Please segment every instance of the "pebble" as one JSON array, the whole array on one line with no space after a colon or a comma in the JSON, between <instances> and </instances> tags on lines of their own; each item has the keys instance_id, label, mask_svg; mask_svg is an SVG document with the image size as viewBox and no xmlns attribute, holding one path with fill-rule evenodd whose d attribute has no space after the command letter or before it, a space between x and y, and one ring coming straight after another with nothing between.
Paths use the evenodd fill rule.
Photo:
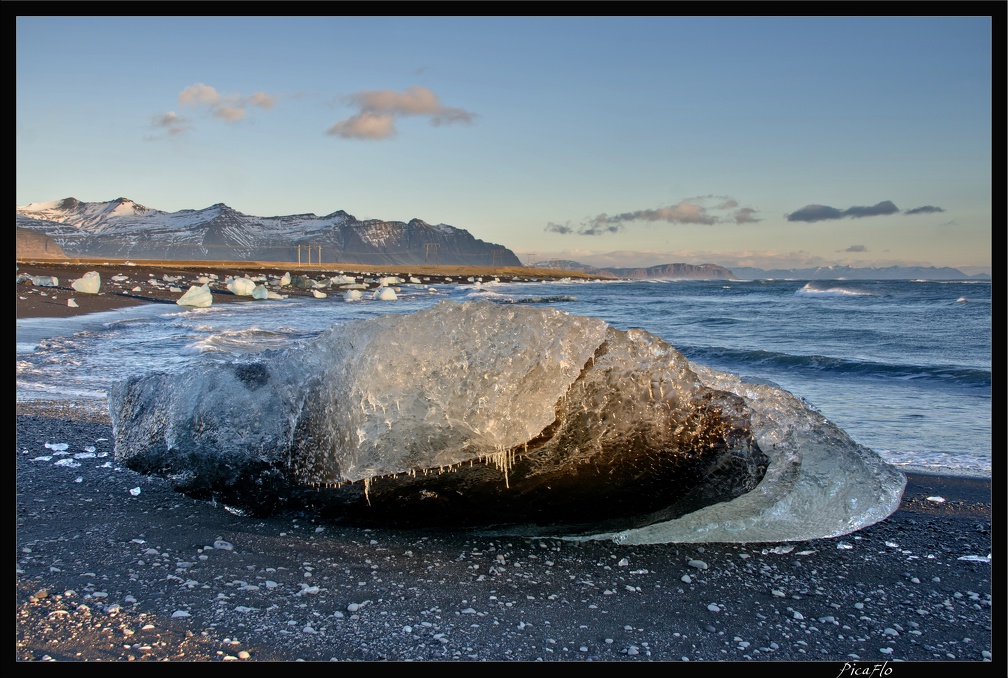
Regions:
<instances>
[{"instance_id":1,"label":"pebble","mask_svg":"<svg viewBox=\"0 0 1008 678\"><path fill-rule=\"evenodd\" d=\"M696 568L702 570L708 570L708 565L705 561L694 559L688 560L688 566Z\"/></svg>"},{"instance_id":2,"label":"pebble","mask_svg":"<svg viewBox=\"0 0 1008 678\"><path fill-rule=\"evenodd\" d=\"M712 603L707 606L708 610L712 612L720 612L721 608L716 604Z\"/></svg>"}]
</instances>

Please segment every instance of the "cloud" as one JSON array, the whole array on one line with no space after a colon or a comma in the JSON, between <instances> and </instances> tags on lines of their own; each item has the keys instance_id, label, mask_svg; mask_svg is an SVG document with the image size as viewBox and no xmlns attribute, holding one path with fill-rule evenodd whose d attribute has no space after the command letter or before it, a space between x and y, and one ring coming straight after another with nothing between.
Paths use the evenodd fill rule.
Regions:
<instances>
[{"instance_id":1,"label":"cloud","mask_svg":"<svg viewBox=\"0 0 1008 678\"><path fill-rule=\"evenodd\" d=\"M867 247L863 245L852 245L842 251L850 253L862 253L868 251Z\"/></svg>"},{"instance_id":2,"label":"cloud","mask_svg":"<svg viewBox=\"0 0 1008 678\"><path fill-rule=\"evenodd\" d=\"M200 105L212 106L216 105L220 100L220 96L215 88L201 83L197 83L186 88L178 95L178 99L181 105L186 106L202 106Z\"/></svg>"},{"instance_id":3,"label":"cloud","mask_svg":"<svg viewBox=\"0 0 1008 678\"><path fill-rule=\"evenodd\" d=\"M835 208L823 205L810 204L792 213L786 215L787 221L795 221L814 222L824 220L840 219L844 216L842 211Z\"/></svg>"},{"instance_id":4,"label":"cloud","mask_svg":"<svg viewBox=\"0 0 1008 678\"><path fill-rule=\"evenodd\" d=\"M244 109L232 106L221 106L213 109L213 115L228 122L235 122L244 118L246 114Z\"/></svg>"},{"instance_id":5,"label":"cloud","mask_svg":"<svg viewBox=\"0 0 1008 678\"><path fill-rule=\"evenodd\" d=\"M369 112L362 112L335 124L327 130L326 134L348 138L381 140L394 137L396 133L393 116L385 114L377 114Z\"/></svg>"},{"instance_id":6,"label":"cloud","mask_svg":"<svg viewBox=\"0 0 1008 678\"><path fill-rule=\"evenodd\" d=\"M426 116L434 126L461 123L472 124L476 115L463 109L442 105L437 95L427 87L413 86L402 92L390 90L365 90L349 96L346 100L360 109L358 113L338 122L329 128L326 133L345 138L368 139L387 139L396 136L395 119L404 116Z\"/></svg>"},{"instance_id":7,"label":"cloud","mask_svg":"<svg viewBox=\"0 0 1008 678\"><path fill-rule=\"evenodd\" d=\"M858 218L887 215L898 213L899 209L890 201L883 201L871 206L855 206L842 210L825 205L811 204L789 214L785 215L788 221L813 222L846 218Z\"/></svg>"},{"instance_id":8,"label":"cloud","mask_svg":"<svg viewBox=\"0 0 1008 678\"><path fill-rule=\"evenodd\" d=\"M736 224L755 223L761 220L755 218L756 210L749 208L741 208L735 213L734 217Z\"/></svg>"},{"instance_id":9,"label":"cloud","mask_svg":"<svg viewBox=\"0 0 1008 678\"><path fill-rule=\"evenodd\" d=\"M910 209L904 211L904 215L909 215L924 214L945 212L944 208L928 205Z\"/></svg>"},{"instance_id":10,"label":"cloud","mask_svg":"<svg viewBox=\"0 0 1008 678\"><path fill-rule=\"evenodd\" d=\"M751 208L743 208L737 209L738 203L735 199L724 196L707 195L685 199L674 205L658 208L645 209L613 215L605 213L586 219L576 231L579 235L599 235L624 231L629 222L664 222L672 224L709 225L724 223L746 224L761 221L756 217L757 211ZM545 230L567 234L575 231L568 225L561 230L551 223Z\"/></svg>"},{"instance_id":11,"label":"cloud","mask_svg":"<svg viewBox=\"0 0 1008 678\"><path fill-rule=\"evenodd\" d=\"M231 95L222 95L213 87L200 82L187 87L179 93L178 98L179 104L183 107L206 110L214 117L227 122L237 122L247 117L248 109L254 107L268 110L275 106L277 98L260 91L249 96Z\"/></svg>"},{"instance_id":12,"label":"cloud","mask_svg":"<svg viewBox=\"0 0 1008 678\"><path fill-rule=\"evenodd\" d=\"M569 221L565 224L558 224L550 221L544 229L547 232L553 232L561 234L567 234L572 233L574 229L571 227Z\"/></svg>"},{"instance_id":13,"label":"cloud","mask_svg":"<svg viewBox=\"0 0 1008 678\"><path fill-rule=\"evenodd\" d=\"M848 208L845 212L845 216L849 216L855 218L859 218L873 216L888 215L898 213L899 209L890 201L884 201L872 206L857 206Z\"/></svg>"},{"instance_id":14,"label":"cloud","mask_svg":"<svg viewBox=\"0 0 1008 678\"><path fill-rule=\"evenodd\" d=\"M183 133L189 128L189 124L187 120L173 111L170 111L162 115L155 116L152 121L152 125L157 128L164 130L170 136L175 136Z\"/></svg>"},{"instance_id":15,"label":"cloud","mask_svg":"<svg viewBox=\"0 0 1008 678\"><path fill-rule=\"evenodd\" d=\"M245 99L247 105L260 107L269 110L276 104L276 97L261 92L257 92Z\"/></svg>"}]
</instances>

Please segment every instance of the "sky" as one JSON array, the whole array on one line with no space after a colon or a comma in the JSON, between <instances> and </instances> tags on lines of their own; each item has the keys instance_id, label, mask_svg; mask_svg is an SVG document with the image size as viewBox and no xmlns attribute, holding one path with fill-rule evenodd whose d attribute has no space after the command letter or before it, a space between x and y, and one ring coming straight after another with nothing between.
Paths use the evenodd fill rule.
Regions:
<instances>
[{"instance_id":1,"label":"sky","mask_svg":"<svg viewBox=\"0 0 1008 678\"><path fill-rule=\"evenodd\" d=\"M509 248L527 265L562 258L598 266L645 266L682 262L770 268L915 265L956 267L967 273L991 272L992 18L988 17L404 17L278 16L20 17L16 18L16 206L73 197L89 203L126 197L157 210L201 209L222 202L247 215L268 216L345 211L360 219L446 223Z\"/></svg>"}]
</instances>

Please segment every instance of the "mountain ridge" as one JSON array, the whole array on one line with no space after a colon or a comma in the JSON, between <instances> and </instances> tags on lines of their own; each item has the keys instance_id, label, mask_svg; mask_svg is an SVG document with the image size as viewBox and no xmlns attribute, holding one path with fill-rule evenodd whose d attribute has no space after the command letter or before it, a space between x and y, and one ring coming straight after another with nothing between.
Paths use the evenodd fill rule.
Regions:
<instances>
[{"instance_id":1,"label":"mountain ridge","mask_svg":"<svg viewBox=\"0 0 1008 678\"><path fill-rule=\"evenodd\" d=\"M71 198L16 207L16 226L19 233L34 232L51 239L68 256L102 256L127 259L149 259L295 261L381 265L417 265L522 266L517 256L509 248L475 238L467 230L444 224L432 225L416 217L405 223L378 219L359 220L341 209L321 217L311 214L264 217L244 214L220 202L205 208L169 212L153 209L123 197L104 202L85 202Z\"/></svg>"}]
</instances>

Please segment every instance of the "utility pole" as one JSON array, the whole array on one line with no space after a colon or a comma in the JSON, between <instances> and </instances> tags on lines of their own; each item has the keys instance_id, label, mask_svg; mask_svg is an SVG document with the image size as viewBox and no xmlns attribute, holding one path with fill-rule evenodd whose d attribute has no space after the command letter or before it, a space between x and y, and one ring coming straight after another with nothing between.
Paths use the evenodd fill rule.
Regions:
<instances>
[{"instance_id":1,"label":"utility pole","mask_svg":"<svg viewBox=\"0 0 1008 678\"><path fill-rule=\"evenodd\" d=\"M435 262L435 266L439 266L438 253L438 243L434 242L425 242L425 267L428 263L428 254L433 250Z\"/></svg>"},{"instance_id":2,"label":"utility pole","mask_svg":"<svg viewBox=\"0 0 1008 678\"><path fill-rule=\"evenodd\" d=\"M503 258L504 247L497 246L492 249L491 254L492 256L491 267L496 269L498 258L503 265L504 256Z\"/></svg>"}]
</instances>

